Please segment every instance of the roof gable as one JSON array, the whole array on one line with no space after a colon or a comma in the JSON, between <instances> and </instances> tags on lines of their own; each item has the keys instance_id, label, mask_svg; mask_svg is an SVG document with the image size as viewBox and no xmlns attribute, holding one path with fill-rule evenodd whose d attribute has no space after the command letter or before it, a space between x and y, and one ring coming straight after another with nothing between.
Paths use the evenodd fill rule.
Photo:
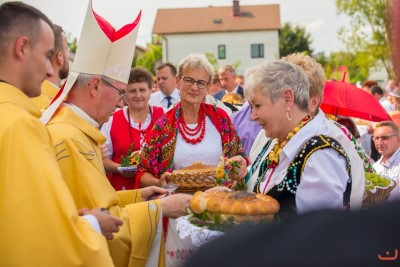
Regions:
<instances>
[{"instance_id":1,"label":"roof gable","mask_svg":"<svg viewBox=\"0 0 400 267\"><path fill-rule=\"evenodd\" d=\"M237 31L260 30L276 30L280 29L280 11L278 3L270 5L240 6L240 16L233 16L233 10L231 6L227 7L219 7L191 8L169 9L158 9L153 29L153 34L195 33L206 32L222 32Z\"/></svg>"}]
</instances>

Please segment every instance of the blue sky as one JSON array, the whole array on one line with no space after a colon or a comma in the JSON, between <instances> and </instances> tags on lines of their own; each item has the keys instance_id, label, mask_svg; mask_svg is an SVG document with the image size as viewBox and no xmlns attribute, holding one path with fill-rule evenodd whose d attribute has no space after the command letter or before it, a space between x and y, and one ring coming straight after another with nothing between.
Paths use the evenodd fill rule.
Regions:
<instances>
[{"instance_id":1,"label":"blue sky","mask_svg":"<svg viewBox=\"0 0 400 267\"><path fill-rule=\"evenodd\" d=\"M349 25L350 19L343 15L337 15L335 0L241 0L239 5L280 4L281 18L281 23L288 22L305 26L307 30L311 35L313 40L312 47L316 53L323 51L327 53L344 49L344 47L338 37L338 31L339 27ZM203 0L201 1L175 0L93 0L93 4L94 10L105 18L118 29L125 24L133 21L140 9L142 10L142 18L138 37L137 44L144 46L151 40L151 33L157 9L172 8L195 7L205 7L210 5L219 6L232 6L232 0ZM74 37L79 37L87 6L89 0L26 0L25 2L40 9L56 23L62 26L66 32L70 33Z\"/></svg>"}]
</instances>

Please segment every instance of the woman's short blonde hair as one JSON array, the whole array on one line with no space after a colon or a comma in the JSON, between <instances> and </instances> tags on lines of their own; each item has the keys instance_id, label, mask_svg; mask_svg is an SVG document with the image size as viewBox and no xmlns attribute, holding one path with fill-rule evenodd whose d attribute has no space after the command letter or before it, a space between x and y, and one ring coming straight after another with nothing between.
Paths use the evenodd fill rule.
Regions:
<instances>
[{"instance_id":1,"label":"woman's short blonde hair","mask_svg":"<svg viewBox=\"0 0 400 267\"><path fill-rule=\"evenodd\" d=\"M213 67L206 57L202 54L190 54L183 58L179 64L178 69L178 75L177 73L178 78L182 78L183 72L189 70L194 70L201 69L205 71L206 71L209 76L208 82L210 82L212 77L214 73L214 71Z\"/></svg>"},{"instance_id":2,"label":"woman's short blonde hair","mask_svg":"<svg viewBox=\"0 0 400 267\"><path fill-rule=\"evenodd\" d=\"M302 53L293 53L282 58L281 60L292 63L300 67L305 73L310 83L310 88L309 92L310 98L319 97L322 101L325 82L325 74L323 69L321 65L313 58L309 56Z\"/></svg>"}]
</instances>

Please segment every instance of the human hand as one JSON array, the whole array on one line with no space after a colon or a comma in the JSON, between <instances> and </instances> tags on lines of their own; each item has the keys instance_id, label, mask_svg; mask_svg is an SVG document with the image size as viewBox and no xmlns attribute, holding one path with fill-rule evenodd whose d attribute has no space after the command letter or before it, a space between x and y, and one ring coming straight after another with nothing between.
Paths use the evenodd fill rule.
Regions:
<instances>
[{"instance_id":1,"label":"human hand","mask_svg":"<svg viewBox=\"0 0 400 267\"><path fill-rule=\"evenodd\" d=\"M110 156L110 152L106 146L105 144L101 144L103 145L99 145L99 147L102 157L102 159L107 158Z\"/></svg>"},{"instance_id":2,"label":"human hand","mask_svg":"<svg viewBox=\"0 0 400 267\"><path fill-rule=\"evenodd\" d=\"M95 216L99 223L102 233L106 238L107 240L111 240L115 238L113 234L118 232L119 231L119 227L123 224L123 221L111 215L110 214L108 210L104 208L100 209L99 208L95 208L88 212L87 214L91 214ZM78 212L85 210L83 209Z\"/></svg>"},{"instance_id":3,"label":"human hand","mask_svg":"<svg viewBox=\"0 0 400 267\"><path fill-rule=\"evenodd\" d=\"M159 186L161 187L166 185L167 183L166 178L167 176L173 174L169 172L165 172L161 175L160 180L160 184Z\"/></svg>"},{"instance_id":4,"label":"human hand","mask_svg":"<svg viewBox=\"0 0 400 267\"><path fill-rule=\"evenodd\" d=\"M179 193L180 194L174 194L161 199L162 210L163 212L163 216L170 218L178 218L178 217L186 215L186 208L189 207L189 202L192 197L192 195Z\"/></svg>"},{"instance_id":5,"label":"human hand","mask_svg":"<svg viewBox=\"0 0 400 267\"><path fill-rule=\"evenodd\" d=\"M149 197L155 194L167 194L169 191L160 187L156 186L150 186L140 189L142 198L147 200Z\"/></svg>"},{"instance_id":6,"label":"human hand","mask_svg":"<svg viewBox=\"0 0 400 267\"><path fill-rule=\"evenodd\" d=\"M236 181L240 181L239 182L245 178L247 174L247 163L245 159L241 156L235 156L233 157L228 159L226 164L230 164L230 162L235 162L239 165L235 170L230 172L229 174L229 178L232 180Z\"/></svg>"}]
</instances>

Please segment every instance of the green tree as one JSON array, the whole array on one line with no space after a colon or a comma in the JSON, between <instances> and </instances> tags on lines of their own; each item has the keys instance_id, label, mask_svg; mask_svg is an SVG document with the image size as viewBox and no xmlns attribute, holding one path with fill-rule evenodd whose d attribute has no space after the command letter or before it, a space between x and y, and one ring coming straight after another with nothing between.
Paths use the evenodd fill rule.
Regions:
<instances>
[{"instance_id":1,"label":"green tree","mask_svg":"<svg viewBox=\"0 0 400 267\"><path fill-rule=\"evenodd\" d=\"M70 33L65 33L66 35L68 45L69 49L69 51L75 54L77 49L77 38L73 38Z\"/></svg>"},{"instance_id":2,"label":"green tree","mask_svg":"<svg viewBox=\"0 0 400 267\"><path fill-rule=\"evenodd\" d=\"M332 52L329 57L329 61L325 61L325 64L318 60L324 67L326 78L331 79L342 80L342 72L336 72L337 69L342 66L346 66L348 74L347 75L350 79L348 80L352 83L356 83L358 81L366 81L369 75L369 70L372 66L373 62L372 56L365 52L356 52L356 53L340 51L341 52Z\"/></svg>"},{"instance_id":3,"label":"green tree","mask_svg":"<svg viewBox=\"0 0 400 267\"><path fill-rule=\"evenodd\" d=\"M218 61L216 57L213 53L206 52L205 55L205 56L211 64L213 66L214 70L214 72L217 72L218 68L219 70L219 65Z\"/></svg>"},{"instance_id":4,"label":"green tree","mask_svg":"<svg viewBox=\"0 0 400 267\"><path fill-rule=\"evenodd\" d=\"M207 52L206 51L205 56L214 68L214 72L217 73L218 70L220 66L219 67L219 63L216 57L213 53ZM234 63L230 64L231 66L237 70L241 64L240 60L236 60Z\"/></svg>"},{"instance_id":5,"label":"green tree","mask_svg":"<svg viewBox=\"0 0 400 267\"><path fill-rule=\"evenodd\" d=\"M305 28L301 26L292 26L292 23L286 22L283 26L280 31L279 44L279 48L280 58L290 54L297 52L302 52L312 56L313 51L310 45L312 41L310 34L306 32Z\"/></svg>"},{"instance_id":6,"label":"green tree","mask_svg":"<svg viewBox=\"0 0 400 267\"><path fill-rule=\"evenodd\" d=\"M371 0L367 1L363 0L336 0L336 4L339 14L345 14L351 17L351 21L349 30L345 30L343 26L339 31L340 38L346 46L348 51L355 54L360 53L372 57L366 61L372 60L371 67L375 67L384 66L390 78L394 77L393 65L390 56L390 51L388 41L387 29L388 25L387 0Z\"/></svg>"},{"instance_id":7,"label":"green tree","mask_svg":"<svg viewBox=\"0 0 400 267\"><path fill-rule=\"evenodd\" d=\"M147 69L148 70L154 75L155 75L155 63L158 61L162 60L162 49L161 45L153 44L149 43L147 47L147 51L141 56L140 56L136 59L135 66L140 66Z\"/></svg>"}]
</instances>

